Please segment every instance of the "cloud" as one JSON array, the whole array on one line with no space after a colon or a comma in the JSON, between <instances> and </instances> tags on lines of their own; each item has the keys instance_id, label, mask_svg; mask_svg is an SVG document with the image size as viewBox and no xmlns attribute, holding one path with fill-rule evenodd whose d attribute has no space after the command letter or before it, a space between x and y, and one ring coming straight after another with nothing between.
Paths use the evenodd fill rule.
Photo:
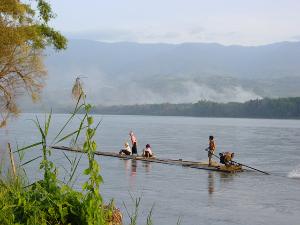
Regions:
<instances>
[{"instance_id":1,"label":"cloud","mask_svg":"<svg viewBox=\"0 0 300 225\"><path fill-rule=\"evenodd\" d=\"M102 41L110 42L129 41L133 42L137 40L138 38L137 33L129 31L130 30L125 30L119 29L121 30L106 30L90 31L70 32L65 33L66 36L71 39L84 39Z\"/></svg>"},{"instance_id":2,"label":"cloud","mask_svg":"<svg viewBox=\"0 0 300 225\"><path fill-rule=\"evenodd\" d=\"M145 27L142 29L137 30L123 29L110 29L94 30L75 32L69 32L64 34L71 39L84 39L101 41L108 42L128 42L151 43L172 43L174 44L190 42L197 42L210 43L214 42L226 45L230 45L234 43L242 44L239 40L244 40L245 44L247 37L235 31L217 32L212 32L200 26L191 27L183 29L178 28L176 29L169 28L169 30L158 27L154 27Z\"/></svg>"},{"instance_id":3,"label":"cloud","mask_svg":"<svg viewBox=\"0 0 300 225\"><path fill-rule=\"evenodd\" d=\"M300 41L300 35L295 35L297 36L293 36L289 39L292 41Z\"/></svg>"},{"instance_id":4,"label":"cloud","mask_svg":"<svg viewBox=\"0 0 300 225\"><path fill-rule=\"evenodd\" d=\"M168 32L163 32L161 33L157 32L145 33L141 33L140 36L142 39L153 40L174 40L180 38L181 34L178 32L170 31Z\"/></svg>"},{"instance_id":5,"label":"cloud","mask_svg":"<svg viewBox=\"0 0 300 225\"><path fill-rule=\"evenodd\" d=\"M210 29L199 26L181 27L168 27L168 28L157 26L148 26L141 28L136 28L128 29L130 28L118 29L108 29L90 30L74 32L68 32L64 34L71 39L84 39L108 42L127 42L150 43L169 43L174 44L190 42L215 43L226 45L237 45L252 46L263 45L276 42L285 41L300 41L300 35L289 36L286 34L280 34L281 38L275 38L272 32L268 33L262 31L259 37L251 30L244 31L232 30L227 30L221 29L213 31Z\"/></svg>"},{"instance_id":6,"label":"cloud","mask_svg":"<svg viewBox=\"0 0 300 225\"><path fill-rule=\"evenodd\" d=\"M168 43L198 42L210 42L218 40L222 36L231 36L235 34L234 32L228 32L224 34L218 33L211 33L206 30L202 27L195 27L187 28L182 30L178 29L170 29L168 30L156 27L147 27L142 29L133 31L128 29L106 29L94 31L90 31L70 32L64 34L69 38L74 39L85 39L102 41L111 42L140 42L155 43L159 42Z\"/></svg>"},{"instance_id":7,"label":"cloud","mask_svg":"<svg viewBox=\"0 0 300 225\"><path fill-rule=\"evenodd\" d=\"M194 27L190 28L188 32L192 35L197 35L201 34L206 31L203 27Z\"/></svg>"}]
</instances>

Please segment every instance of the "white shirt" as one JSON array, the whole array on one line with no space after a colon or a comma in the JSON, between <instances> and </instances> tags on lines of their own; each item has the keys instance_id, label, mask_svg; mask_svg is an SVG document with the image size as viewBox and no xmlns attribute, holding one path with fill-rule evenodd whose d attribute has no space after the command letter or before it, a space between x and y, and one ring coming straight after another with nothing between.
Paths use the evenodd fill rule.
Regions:
<instances>
[{"instance_id":1,"label":"white shirt","mask_svg":"<svg viewBox=\"0 0 300 225\"><path fill-rule=\"evenodd\" d=\"M145 151L147 151L151 154L149 155L152 155L152 151L150 147L148 148L146 148Z\"/></svg>"},{"instance_id":2,"label":"white shirt","mask_svg":"<svg viewBox=\"0 0 300 225\"><path fill-rule=\"evenodd\" d=\"M126 150L131 153L132 152L130 146L126 146L128 147L125 147L125 151Z\"/></svg>"}]
</instances>

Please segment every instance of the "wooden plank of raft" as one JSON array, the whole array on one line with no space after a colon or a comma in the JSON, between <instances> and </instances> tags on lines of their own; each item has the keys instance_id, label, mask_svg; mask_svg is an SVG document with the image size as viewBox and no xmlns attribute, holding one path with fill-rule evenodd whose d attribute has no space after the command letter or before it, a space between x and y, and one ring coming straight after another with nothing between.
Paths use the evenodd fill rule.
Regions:
<instances>
[{"instance_id":1,"label":"wooden plank of raft","mask_svg":"<svg viewBox=\"0 0 300 225\"><path fill-rule=\"evenodd\" d=\"M114 157L126 159L134 159L144 161L155 162L159 163L172 164L182 164L182 162L191 162L189 161L175 160L169 159L165 159L149 158L145 158L138 156L128 155L130 156L124 155L120 155L117 153L112 152L108 152L96 151L95 154L98 155ZM83 153L83 151L79 149L75 149L63 146L51 146L51 148L56 149L70 151L74 152ZM198 162L193 162L196 163Z\"/></svg>"},{"instance_id":2,"label":"wooden plank of raft","mask_svg":"<svg viewBox=\"0 0 300 225\"><path fill-rule=\"evenodd\" d=\"M159 163L173 165L180 165L186 167L199 169L215 171L222 172L230 173L235 172L240 172L244 171L242 169L236 170L227 170L223 168L221 168L218 163L214 166L208 166L208 164L204 162L200 162L190 161L179 159L176 160L172 159L167 159L149 158L145 158L140 156L126 155L120 155L117 153L112 152L108 152L96 151L95 154L98 155L113 157L125 159L133 159L142 161ZM74 149L69 147L61 146L51 146L51 148L56 149L69 151L81 153L85 153L82 150L78 149Z\"/></svg>"}]
</instances>

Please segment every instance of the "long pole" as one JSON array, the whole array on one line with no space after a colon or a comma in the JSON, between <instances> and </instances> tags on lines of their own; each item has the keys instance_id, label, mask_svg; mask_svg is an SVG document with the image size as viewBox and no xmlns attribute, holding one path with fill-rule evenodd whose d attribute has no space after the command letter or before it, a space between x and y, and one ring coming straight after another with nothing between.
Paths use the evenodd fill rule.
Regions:
<instances>
[{"instance_id":1,"label":"long pole","mask_svg":"<svg viewBox=\"0 0 300 225\"><path fill-rule=\"evenodd\" d=\"M233 162L239 165L241 165L246 167L257 171L263 173L267 175L270 175L270 173L257 169L247 165L240 163L239 163L235 161L231 160L231 162Z\"/></svg>"},{"instance_id":2,"label":"long pole","mask_svg":"<svg viewBox=\"0 0 300 225\"><path fill-rule=\"evenodd\" d=\"M270 175L270 173L260 170L244 164L236 162L236 161L231 160L231 162L235 163L242 166L249 168L253 170L255 170L259 172L263 173L267 175ZM217 156L218 155L212 154L214 156L219 159L221 158ZM210 151L207 149L205 149L205 151Z\"/></svg>"}]
</instances>

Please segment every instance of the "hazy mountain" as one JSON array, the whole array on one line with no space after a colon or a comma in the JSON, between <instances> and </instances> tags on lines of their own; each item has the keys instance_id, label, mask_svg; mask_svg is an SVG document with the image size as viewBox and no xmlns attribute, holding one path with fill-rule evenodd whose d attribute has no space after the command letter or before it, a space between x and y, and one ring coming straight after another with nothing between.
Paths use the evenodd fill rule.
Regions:
<instances>
[{"instance_id":1,"label":"hazy mountain","mask_svg":"<svg viewBox=\"0 0 300 225\"><path fill-rule=\"evenodd\" d=\"M225 46L217 44L192 43L178 44L154 44L122 43L103 43L95 41L81 40L70 40L67 51L59 53L47 51L45 60L48 71L47 86L44 91L43 105L63 105L70 104L70 93L75 77L81 76L91 101L96 104L112 105L117 104L132 104L169 102L173 103L190 102L196 102L203 99L221 102L237 101L241 102L260 97L277 97L300 96L300 42L285 42L255 47L231 46Z\"/></svg>"},{"instance_id":2,"label":"hazy mountain","mask_svg":"<svg viewBox=\"0 0 300 225\"><path fill-rule=\"evenodd\" d=\"M54 67L59 67L62 69L71 70L80 67L80 69L87 69L91 67L107 75L120 76L130 75L135 76L170 75L227 75L242 78L272 77L293 76L300 76L300 65L299 61L300 51L300 42L285 42L256 47L230 46L225 46L217 44L192 43L180 44L149 44L125 43L103 43L94 41L80 40L70 40L68 50L63 52L58 55L54 54L50 54L47 58L47 64L50 70Z\"/></svg>"}]
</instances>

